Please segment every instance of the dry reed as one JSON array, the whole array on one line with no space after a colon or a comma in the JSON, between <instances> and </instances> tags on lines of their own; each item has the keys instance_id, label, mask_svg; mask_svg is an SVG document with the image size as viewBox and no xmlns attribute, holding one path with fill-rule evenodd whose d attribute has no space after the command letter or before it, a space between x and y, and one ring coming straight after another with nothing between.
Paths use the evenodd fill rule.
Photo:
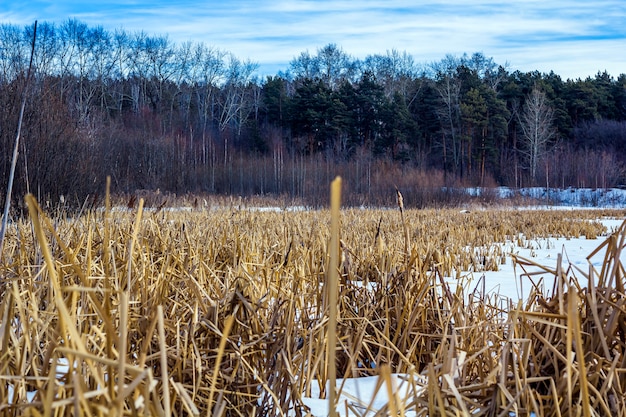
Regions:
<instances>
[{"instance_id":1,"label":"dry reed","mask_svg":"<svg viewBox=\"0 0 626 417\"><path fill-rule=\"evenodd\" d=\"M403 210L401 218L392 210L346 210L341 213L336 323L332 323L324 289L331 253L328 210L298 212L259 212L232 208L186 211L111 211L108 201L103 211L88 211L81 216L49 218L29 195L30 221L16 222L7 235L0 278L0 415L306 415L309 411L303 400L316 385L326 397L326 382L335 372L340 378L380 375L379 389L388 391L389 405L377 411L355 399L349 406L355 414L478 415L626 415L624 389L626 385L624 268L619 258L626 241L626 226L614 231L597 249L606 254L602 268L583 271L565 265L543 270L558 277L550 295L535 291L526 303L512 303L477 287L468 294L462 285L452 289L443 277L460 275L461 271L494 270L515 247L549 243L548 237L597 237L605 231L594 219L607 215L624 217L624 211L539 212L481 211L465 214L450 210ZM412 389L402 398L393 386L392 374L399 374ZM520 268L536 267L532 261L516 257ZM336 343L328 334L335 327Z\"/></svg>"}]
</instances>

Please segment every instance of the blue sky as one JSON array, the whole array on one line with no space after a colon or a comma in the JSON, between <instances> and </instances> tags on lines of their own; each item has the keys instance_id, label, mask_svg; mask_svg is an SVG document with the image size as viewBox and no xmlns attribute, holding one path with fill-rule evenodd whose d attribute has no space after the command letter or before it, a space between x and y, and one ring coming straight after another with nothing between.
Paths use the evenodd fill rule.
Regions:
<instances>
[{"instance_id":1,"label":"blue sky","mask_svg":"<svg viewBox=\"0 0 626 417\"><path fill-rule=\"evenodd\" d=\"M265 0L247 1L210 0L204 1L176 0L0 0L0 23L30 24L36 20L60 23L71 17L92 25L100 25L109 30L144 31L151 34L166 35L174 42L199 41L258 63L260 74L273 74L287 69L290 61L304 51L314 52L328 43L335 43L353 57L363 58L371 54L383 54L392 49L411 54L417 64L425 64L441 60L447 54L459 55L480 52L512 70L554 72L565 78L584 78L605 70L615 77L626 72L626 5L623 0L572 1L550 0L505 1L487 0L359 1L351 0Z\"/></svg>"}]
</instances>

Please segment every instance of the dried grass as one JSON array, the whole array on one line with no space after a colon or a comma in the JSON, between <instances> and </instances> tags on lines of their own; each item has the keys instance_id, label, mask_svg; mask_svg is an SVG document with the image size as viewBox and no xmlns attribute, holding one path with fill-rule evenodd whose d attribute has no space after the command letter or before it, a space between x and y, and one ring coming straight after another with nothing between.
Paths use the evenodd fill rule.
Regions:
<instances>
[{"instance_id":1,"label":"dried grass","mask_svg":"<svg viewBox=\"0 0 626 417\"><path fill-rule=\"evenodd\" d=\"M321 396L333 398L325 383L329 378L380 375L379 388L388 392L389 404L378 411L355 400L350 406L355 414L482 415L626 415L626 303L621 252L626 244L626 225L615 231L597 249L606 255L602 268L583 271L564 265L543 270L560 278L550 294L535 291L527 303L515 304L485 292L483 285L450 287L442 277L460 275L460 270L495 270L514 245L528 246L553 236L595 237L604 231L593 219L603 215L624 216L624 212L542 212L482 211L465 214L449 210L343 210L338 248L336 322L332 317L325 285L331 253L329 211L256 212L234 208L185 211L143 211L141 201L134 211L111 211L107 196L105 211L89 211L76 218L49 218L29 195L30 221L16 222L8 233L0 279L0 415L307 415L303 397L319 386ZM409 394L399 395L391 374L403 374ZM516 257L517 266L528 269L534 262Z\"/></svg>"}]
</instances>

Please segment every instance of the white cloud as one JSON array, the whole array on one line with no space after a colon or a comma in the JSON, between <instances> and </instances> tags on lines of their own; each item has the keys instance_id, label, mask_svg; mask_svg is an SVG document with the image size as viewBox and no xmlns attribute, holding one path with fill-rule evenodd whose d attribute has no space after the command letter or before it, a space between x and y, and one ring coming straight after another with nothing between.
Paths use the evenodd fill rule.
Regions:
<instances>
[{"instance_id":1,"label":"white cloud","mask_svg":"<svg viewBox=\"0 0 626 417\"><path fill-rule=\"evenodd\" d=\"M329 43L336 43L353 56L363 58L367 55L394 49L411 53L418 63L439 60L449 53L458 54L480 51L501 63L510 62L512 69L554 71L565 78L586 77L604 69L615 76L626 71L624 52L626 45L626 11L621 0L582 1L544 0L512 1L486 0L470 3L465 0L435 0L418 2L405 0L373 1L322 0L194 1L186 0L175 2L156 0L71 2L2 0L0 15L2 20L22 24L31 22L38 7L46 19L59 22L73 16L94 25L166 35L174 42L200 41L230 52L243 59L249 58L263 65L281 65L285 70L292 58L307 50L311 52Z\"/></svg>"}]
</instances>

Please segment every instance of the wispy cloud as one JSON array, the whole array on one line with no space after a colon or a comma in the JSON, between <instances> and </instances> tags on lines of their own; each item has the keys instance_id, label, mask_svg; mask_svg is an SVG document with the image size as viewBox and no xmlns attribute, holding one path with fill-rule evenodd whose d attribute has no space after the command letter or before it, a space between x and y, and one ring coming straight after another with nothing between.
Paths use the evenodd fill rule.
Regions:
<instances>
[{"instance_id":1,"label":"wispy cloud","mask_svg":"<svg viewBox=\"0 0 626 417\"><path fill-rule=\"evenodd\" d=\"M317 0L200 1L124 0L59 1L55 0L2 0L0 7L0 21L23 24L31 23L35 19L60 22L72 16L93 25L166 35L175 42L200 41L230 52L243 59L248 58L261 64L261 72L270 73L286 69L291 59L306 50L312 52L328 43L336 43L352 56L360 58L392 49L409 52L419 62L432 62L451 54L482 52L502 64L509 62L511 70L555 72L565 78L593 76L598 71L606 70L615 76L626 71L626 11L621 0L582 1L544 0L508 1L486 0L470 3L465 0L433 0L420 2L400 0L377 1Z\"/></svg>"}]
</instances>

